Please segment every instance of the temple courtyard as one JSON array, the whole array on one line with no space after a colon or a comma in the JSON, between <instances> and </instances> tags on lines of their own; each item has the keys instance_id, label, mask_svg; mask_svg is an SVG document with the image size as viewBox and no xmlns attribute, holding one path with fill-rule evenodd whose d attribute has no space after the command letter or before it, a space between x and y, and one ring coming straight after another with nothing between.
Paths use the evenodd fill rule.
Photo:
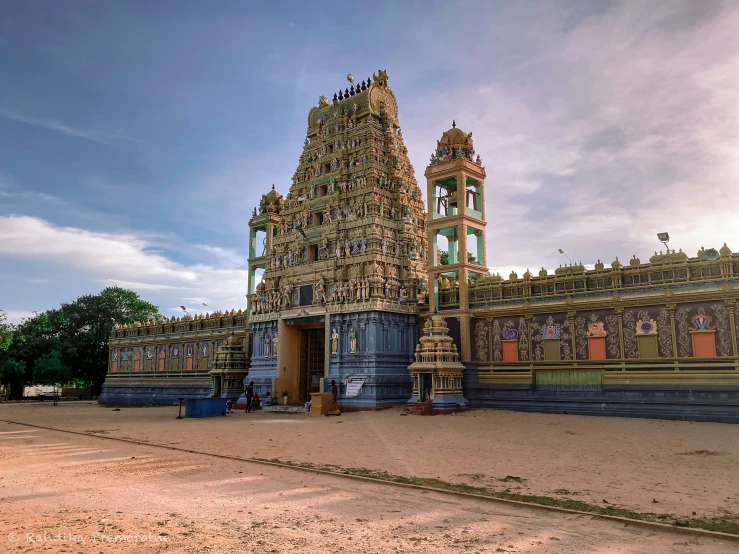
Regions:
<instances>
[{"instance_id":1,"label":"temple courtyard","mask_svg":"<svg viewBox=\"0 0 739 554\"><path fill-rule=\"evenodd\" d=\"M207 454L274 460L355 473L405 477L521 495L534 495L644 513L669 514L677 518L734 518L739 511L739 438L733 426L721 424L537 414L482 410L437 417L401 416L400 409L350 413L337 417L238 412L224 417L177 420L177 407L113 409L83 402L65 402L55 407L48 403L0 403L0 541L12 551L97 552L456 552L683 552L706 553L739 551L739 542L697 537L601 519L427 491L216 457ZM143 444L106 440L103 436L138 441Z\"/></svg>"}]
</instances>

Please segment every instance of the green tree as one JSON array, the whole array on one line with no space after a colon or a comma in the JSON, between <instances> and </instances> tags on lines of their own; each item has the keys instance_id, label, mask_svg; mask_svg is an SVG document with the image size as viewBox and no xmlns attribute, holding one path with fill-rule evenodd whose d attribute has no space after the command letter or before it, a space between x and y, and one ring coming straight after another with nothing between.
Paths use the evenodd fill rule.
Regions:
<instances>
[{"instance_id":1,"label":"green tree","mask_svg":"<svg viewBox=\"0 0 739 554\"><path fill-rule=\"evenodd\" d=\"M0 365L0 383L4 388L7 399L22 397L23 391L23 385L26 379L26 365L24 361L11 358L6 358Z\"/></svg>"},{"instance_id":2,"label":"green tree","mask_svg":"<svg viewBox=\"0 0 739 554\"><path fill-rule=\"evenodd\" d=\"M0 309L0 352L6 351L10 346L12 342L13 333L12 326L6 324L7 317L7 313Z\"/></svg>"},{"instance_id":3,"label":"green tree","mask_svg":"<svg viewBox=\"0 0 739 554\"><path fill-rule=\"evenodd\" d=\"M62 315L59 333L59 344L64 362L73 369L73 377L89 383L93 394L99 394L107 372L108 362L108 341L114 324L131 324L137 321L143 321L160 316L158 307L141 299L137 293L118 287L109 287L95 295L80 296L75 302L62 304L60 311Z\"/></svg>"},{"instance_id":4,"label":"green tree","mask_svg":"<svg viewBox=\"0 0 739 554\"><path fill-rule=\"evenodd\" d=\"M56 350L52 351L36 360L33 370L33 381L37 384L54 386L54 406L57 402L57 393L56 388L65 384L71 379L72 374L71 369L63 364L61 358L61 353Z\"/></svg>"}]
</instances>

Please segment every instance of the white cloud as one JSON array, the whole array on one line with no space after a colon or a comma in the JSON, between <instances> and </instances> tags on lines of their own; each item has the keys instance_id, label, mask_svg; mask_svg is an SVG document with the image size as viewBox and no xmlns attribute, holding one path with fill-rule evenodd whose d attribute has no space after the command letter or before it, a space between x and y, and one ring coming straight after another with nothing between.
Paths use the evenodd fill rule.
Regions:
<instances>
[{"instance_id":1,"label":"white cloud","mask_svg":"<svg viewBox=\"0 0 739 554\"><path fill-rule=\"evenodd\" d=\"M53 120L40 118L23 114L14 110L0 107L0 117L51 131L59 134L87 140L101 144L108 145L115 141L119 141L123 140L127 141L134 140L120 132L109 133L98 131L79 129Z\"/></svg>"},{"instance_id":2,"label":"white cloud","mask_svg":"<svg viewBox=\"0 0 739 554\"><path fill-rule=\"evenodd\" d=\"M409 104L400 97L401 120L421 188L428 152L454 117L461 128L471 132L486 167L487 261L494 267L551 267L565 261L556 251L562 247L577 261L628 259L635 252L644 262L658 245L656 232L669 230L675 245L693 255L702 246L718 248L725 241L739 250L739 219L733 215L739 196L739 111L739 50L730 38L739 32L739 11L726 6L700 7L696 3L667 3L645 9L642 4L614 3L607 10L572 23L569 12L532 13L530 19L540 23L524 47L519 35L507 37L506 30L494 27L470 50L462 63L481 70L475 87L462 80L460 86L426 92ZM490 75L483 71L493 51L532 51L530 60L518 60L508 69L503 60ZM427 57L436 60L433 43Z\"/></svg>"},{"instance_id":3,"label":"white cloud","mask_svg":"<svg viewBox=\"0 0 739 554\"><path fill-rule=\"evenodd\" d=\"M6 317L5 323L10 324L19 324L25 319L33 317L36 314L32 311L13 310L5 311Z\"/></svg>"},{"instance_id":4,"label":"white cloud","mask_svg":"<svg viewBox=\"0 0 739 554\"><path fill-rule=\"evenodd\" d=\"M11 257L45 262L49 265L64 268L106 286L112 283L138 291L146 292L147 299L154 293L157 303L169 299L179 303L195 297L209 299L221 309L244 308L247 283L247 271L216 263L182 264L154 250L157 245L151 238L133 233L111 233L93 232L76 228L55 226L44 220L25 216L0 216L0 257Z\"/></svg>"}]
</instances>

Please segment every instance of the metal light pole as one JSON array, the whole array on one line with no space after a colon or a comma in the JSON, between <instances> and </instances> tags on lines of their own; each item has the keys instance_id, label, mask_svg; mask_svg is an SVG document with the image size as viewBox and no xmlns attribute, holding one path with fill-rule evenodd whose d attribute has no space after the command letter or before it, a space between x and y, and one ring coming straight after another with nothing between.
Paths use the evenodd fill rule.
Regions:
<instances>
[{"instance_id":1,"label":"metal light pole","mask_svg":"<svg viewBox=\"0 0 739 554\"><path fill-rule=\"evenodd\" d=\"M558 252L566 257L570 262L570 263L574 265L574 263L564 251L564 250L560 248L559 247Z\"/></svg>"},{"instance_id":2,"label":"metal light pole","mask_svg":"<svg viewBox=\"0 0 739 554\"><path fill-rule=\"evenodd\" d=\"M659 232L661 233L657 233L658 240L664 245L666 249L668 254L670 253L668 243L670 239L669 234L668 232Z\"/></svg>"}]
</instances>

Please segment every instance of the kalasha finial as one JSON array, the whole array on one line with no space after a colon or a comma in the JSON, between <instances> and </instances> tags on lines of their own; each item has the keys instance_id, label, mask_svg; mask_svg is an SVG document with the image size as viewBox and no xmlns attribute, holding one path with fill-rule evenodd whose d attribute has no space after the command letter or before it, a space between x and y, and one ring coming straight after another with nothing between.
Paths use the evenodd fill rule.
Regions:
<instances>
[{"instance_id":1,"label":"kalasha finial","mask_svg":"<svg viewBox=\"0 0 739 554\"><path fill-rule=\"evenodd\" d=\"M274 191L275 190L275 186L273 183L272 185L272 190Z\"/></svg>"},{"instance_id":2,"label":"kalasha finial","mask_svg":"<svg viewBox=\"0 0 739 554\"><path fill-rule=\"evenodd\" d=\"M452 128L456 128L456 122L457 121L453 120Z\"/></svg>"}]
</instances>

